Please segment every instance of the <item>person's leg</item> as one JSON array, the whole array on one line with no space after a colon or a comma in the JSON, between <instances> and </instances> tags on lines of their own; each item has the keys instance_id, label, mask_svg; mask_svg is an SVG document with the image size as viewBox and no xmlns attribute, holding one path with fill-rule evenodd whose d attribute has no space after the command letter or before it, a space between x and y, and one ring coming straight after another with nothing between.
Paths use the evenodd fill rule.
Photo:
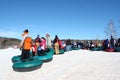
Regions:
<instances>
[{"instance_id":1,"label":"person's leg","mask_svg":"<svg viewBox=\"0 0 120 80\"><path fill-rule=\"evenodd\" d=\"M21 58L19 59L23 60L24 59L25 51L26 50L22 49Z\"/></svg>"},{"instance_id":2,"label":"person's leg","mask_svg":"<svg viewBox=\"0 0 120 80\"><path fill-rule=\"evenodd\" d=\"M42 54L39 53L41 53L39 49L37 52L38 57L39 56Z\"/></svg>"},{"instance_id":3,"label":"person's leg","mask_svg":"<svg viewBox=\"0 0 120 80\"><path fill-rule=\"evenodd\" d=\"M41 53L42 55L46 55L44 50L41 49Z\"/></svg>"},{"instance_id":4,"label":"person's leg","mask_svg":"<svg viewBox=\"0 0 120 80\"><path fill-rule=\"evenodd\" d=\"M30 58L30 55L29 50L27 50L23 49L22 52L21 56L21 60L25 59Z\"/></svg>"},{"instance_id":5,"label":"person's leg","mask_svg":"<svg viewBox=\"0 0 120 80\"><path fill-rule=\"evenodd\" d=\"M32 56L34 57L35 56L35 52L32 52Z\"/></svg>"},{"instance_id":6,"label":"person's leg","mask_svg":"<svg viewBox=\"0 0 120 80\"><path fill-rule=\"evenodd\" d=\"M71 45L68 45L69 52L71 49L72 51Z\"/></svg>"},{"instance_id":7,"label":"person's leg","mask_svg":"<svg viewBox=\"0 0 120 80\"><path fill-rule=\"evenodd\" d=\"M24 58L27 59L31 57L29 51L30 50L25 50Z\"/></svg>"},{"instance_id":8,"label":"person's leg","mask_svg":"<svg viewBox=\"0 0 120 80\"><path fill-rule=\"evenodd\" d=\"M66 45L65 49L66 47L66 51L68 51L68 45Z\"/></svg>"},{"instance_id":9,"label":"person's leg","mask_svg":"<svg viewBox=\"0 0 120 80\"><path fill-rule=\"evenodd\" d=\"M70 51L71 50L71 46L69 45L67 45L67 50Z\"/></svg>"}]
</instances>

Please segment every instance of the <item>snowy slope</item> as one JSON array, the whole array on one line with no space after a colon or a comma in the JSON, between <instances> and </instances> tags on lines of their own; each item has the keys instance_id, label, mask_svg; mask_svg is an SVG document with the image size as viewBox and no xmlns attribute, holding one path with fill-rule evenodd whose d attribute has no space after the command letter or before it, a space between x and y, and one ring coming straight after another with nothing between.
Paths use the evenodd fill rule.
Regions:
<instances>
[{"instance_id":1,"label":"snowy slope","mask_svg":"<svg viewBox=\"0 0 120 80\"><path fill-rule=\"evenodd\" d=\"M75 50L67 52L64 53L66 54L60 55L54 55L54 57L52 61L47 63L44 63L41 68L34 71L28 72L17 72L13 71L12 66L13 63L11 61L12 56L21 54L20 50L19 49L15 49L9 48L10 49L6 49L0 50L0 54L1 58L0 59L0 80L120 80L120 53L116 53L114 52L110 53L99 51L94 51L94 52L87 50Z\"/></svg>"}]
</instances>

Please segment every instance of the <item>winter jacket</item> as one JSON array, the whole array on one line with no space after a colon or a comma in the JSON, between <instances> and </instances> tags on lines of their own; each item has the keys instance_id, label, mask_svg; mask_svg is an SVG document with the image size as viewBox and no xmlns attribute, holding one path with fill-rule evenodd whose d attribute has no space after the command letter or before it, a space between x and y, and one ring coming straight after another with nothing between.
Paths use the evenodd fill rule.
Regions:
<instances>
[{"instance_id":1,"label":"winter jacket","mask_svg":"<svg viewBox=\"0 0 120 80\"><path fill-rule=\"evenodd\" d=\"M45 50L46 48L46 40L42 39L40 40L42 40L40 44L41 48L41 49Z\"/></svg>"},{"instance_id":2,"label":"winter jacket","mask_svg":"<svg viewBox=\"0 0 120 80\"><path fill-rule=\"evenodd\" d=\"M23 33L25 34L21 36L23 37L20 45L20 47L21 47L26 50L30 50L32 41L31 37L29 37L28 33Z\"/></svg>"},{"instance_id":3,"label":"winter jacket","mask_svg":"<svg viewBox=\"0 0 120 80\"><path fill-rule=\"evenodd\" d=\"M32 52L37 52L37 46L36 45L32 45L31 49L29 50Z\"/></svg>"}]
</instances>

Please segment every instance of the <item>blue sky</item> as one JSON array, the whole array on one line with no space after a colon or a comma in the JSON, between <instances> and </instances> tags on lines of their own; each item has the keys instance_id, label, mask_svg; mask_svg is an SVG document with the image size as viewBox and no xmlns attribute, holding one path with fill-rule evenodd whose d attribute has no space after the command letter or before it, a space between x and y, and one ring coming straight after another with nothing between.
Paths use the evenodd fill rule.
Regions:
<instances>
[{"instance_id":1,"label":"blue sky","mask_svg":"<svg viewBox=\"0 0 120 80\"><path fill-rule=\"evenodd\" d=\"M104 32L105 28L107 27L110 20L112 20L116 26L120 25L120 21L119 23L120 17L120 0L0 0L0 36L10 37L17 38L21 39L21 35L24 29L28 29L32 38L35 38L38 33L42 37L44 37L46 33L49 33L53 39L55 35L59 35L57 36L61 39L69 39L67 38L74 39L94 39L99 38L97 39L102 39L106 38Z\"/></svg>"}]
</instances>

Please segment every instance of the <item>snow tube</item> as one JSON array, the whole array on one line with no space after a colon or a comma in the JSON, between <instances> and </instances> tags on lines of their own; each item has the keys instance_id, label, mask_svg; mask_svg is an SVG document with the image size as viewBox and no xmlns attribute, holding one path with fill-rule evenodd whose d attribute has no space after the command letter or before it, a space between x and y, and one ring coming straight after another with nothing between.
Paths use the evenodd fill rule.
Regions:
<instances>
[{"instance_id":1,"label":"snow tube","mask_svg":"<svg viewBox=\"0 0 120 80\"><path fill-rule=\"evenodd\" d=\"M83 50L87 49L85 47L81 47L82 51Z\"/></svg>"},{"instance_id":2,"label":"snow tube","mask_svg":"<svg viewBox=\"0 0 120 80\"><path fill-rule=\"evenodd\" d=\"M44 53L47 55L39 56L37 57L44 62L47 62L52 60L53 58L54 50L52 48L48 48L50 49L46 49L48 50ZM19 61L20 59L20 55L12 57L12 61L13 63Z\"/></svg>"},{"instance_id":3,"label":"snow tube","mask_svg":"<svg viewBox=\"0 0 120 80\"><path fill-rule=\"evenodd\" d=\"M98 51L103 51L103 47L98 47Z\"/></svg>"},{"instance_id":4,"label":"snow tube","mask_svg":"<svg viewBox=\"0 0 120 80\"><path fill-rule=\"evenodd\" d=\"M47 62L52 60L53 59L54 49L53 48L49 48L49 51L44 53L47 55L38 56L38 58L44 62Z\"/></svg>"},{"instance_id":5,"label":"snow tube","mask_svg":"<svg viewBox=\"0 0 120 80\"><path fill-rule=\"evenodd\" d=\"M31 57L33 58L26 59L21 61L21 60L18 61L13 64L13 66L12 66L14 71L22 72L35 70L41 67L42 65L42 61L36 57Z\"/></svg>"},{"instance_id":6,"label":"snow tube","mask_svg":"<svg viewBox=\"0 0 120 80\"><path fill-rule=\"evenodd\" d=\"M115 49L113 48L110 48L106 49L106 52L114 52Z\"/></svg>"},{"instance_id":7,"label":"snow tube","mask_svg":"<svg viewBox=\"0 0 120 80\"><path fill-rule=\"evenodd\" d=\"M98 51L98 48L92 48L89 50L94 51Z\"/></svg>"},{"instance_id":8,"label":"snow tube","mask_svg":"<svg viewBox=\"0 0 120 80\"><path fill-rule=\"evenodd\" d=\"M60 54L64 54L65 50L63 49L58 50L60 51Z\"/></svg>"},{"instance_id":9,"label":"snow tube","mask_svg":"<svg viewBox=\"0 0 120 80\"><path fill-rule=\"evenodd\" d=\"M79 50L81 48L74 47L71 49L75 50Z\"/></svg>"},{"instance_id":10,"label":"snow tube","mask_svg":"<svg viewBox=\"0 0 120 80\"><path fill-rule=\"evenodd\" d=\"M12 59L11 59L13 63L19 61L21 56L22 55L16 55L18 56L13 56Z\"/></svg>"},{"instance_id":11,"label":"snow tube","mask_svg":"<svg viewBox=\"0 0 120 80\"><path fill-rule=\"evenodd\" d=\"M115 52L120 52L120 47L119 47L115 49Z\"/></svg>"}]
</instances>

